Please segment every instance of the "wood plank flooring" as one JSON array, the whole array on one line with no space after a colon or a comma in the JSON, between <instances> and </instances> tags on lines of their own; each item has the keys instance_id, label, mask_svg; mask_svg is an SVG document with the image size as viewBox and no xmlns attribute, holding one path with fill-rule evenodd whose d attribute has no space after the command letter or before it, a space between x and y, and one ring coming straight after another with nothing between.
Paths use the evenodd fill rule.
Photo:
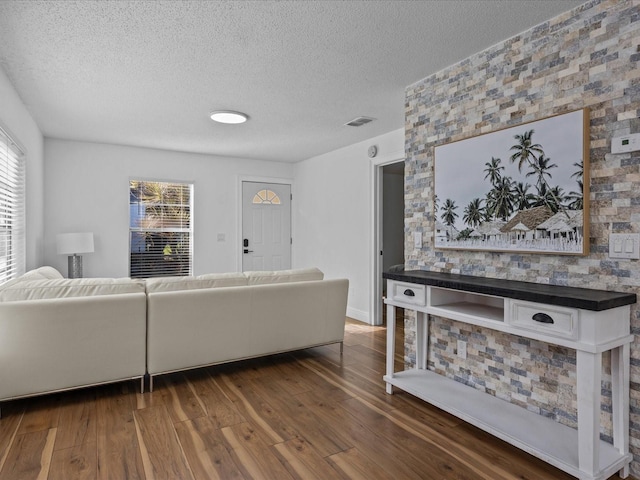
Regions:
<instances>
[{"instance_id":1,"label":"wood plank flooring","mask_svg":"<svg viewBox=\"0 0 640 480\"><path fill-rule=\"evenodd\" d=\"M290 480L356 479L360 480L405 479L448 480L567 479L574 478L401 391L387 396L382 378L384 372L386 331L384 327L373 327L348 319L343 357L338 344L160 377L156 378L154 393L138 393L139 383L134 381L3 403L0 424L0 480L150 479ZM396 363L401 368L403 345L398 344Z\"/></svg>"}]
</instances>

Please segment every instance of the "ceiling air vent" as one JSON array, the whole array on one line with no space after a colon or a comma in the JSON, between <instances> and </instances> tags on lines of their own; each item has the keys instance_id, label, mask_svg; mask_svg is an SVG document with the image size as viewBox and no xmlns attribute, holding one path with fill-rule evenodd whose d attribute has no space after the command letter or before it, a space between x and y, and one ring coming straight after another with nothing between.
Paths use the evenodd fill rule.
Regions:
<instances>
[{"instance_id":1,"label":"ceiling air vent","mask_svg":"<svg viewBox=\"0 0 640 480\"><path fill-rule=\"evenodd\" d=\"M350 121L345 124L346 126L359 127L366 124L371 122L376 119L370 117L360 116Z\"/></svg>"}]
</instances>

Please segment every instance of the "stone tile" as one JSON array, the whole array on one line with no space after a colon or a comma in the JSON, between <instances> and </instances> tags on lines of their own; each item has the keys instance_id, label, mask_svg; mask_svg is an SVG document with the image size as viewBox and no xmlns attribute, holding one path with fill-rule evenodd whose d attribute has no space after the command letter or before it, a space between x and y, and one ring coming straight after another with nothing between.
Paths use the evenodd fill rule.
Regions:
<instances>
[{"instance_id":1,"label":"stone tile","mask_svg":"<svg viewBox=\"0 0 640 480\"><path fill-rule=\"evenodd\" d=\"M636 0L594 0L449 67L408 87L406 91L406 128L405 229L407 233L407 267L522 280L543 283L610 289L640 293L640 262L610 262L608 258L608 235L610 230L640 232L640 202L636 193L640 178L640 155L611 155L610 146L611 137L640 131L640 45L640 3ZM590 108L590 252L586 257L522 254L516 259L503 254L434 249L433 177L434 147L502 128L585 107ZM430 332L431 342L446 348L432 348L428 362L439 372L452 378L457 376L477 388L569 425L575 426L575 352L559 350L536 341L524 348L510 335L476 329L445 319L436 319ZM632 348L631 375L632 418L630 432L633 453L632 474L640 477L640 345L638 341ZM609 438L611 426L609 378L603 377L603 438ZM458 335L467 335L469 359L465 362L454 355L453 346ZM422 251L412 249L412 231L426 231ZM635 305L632 309L632 330L640 334L640 310ZM415 338L409 338L406 347L415 359ZM406 327L415 328L415 316L406 320Z\"/></svg>"}]
</instances>

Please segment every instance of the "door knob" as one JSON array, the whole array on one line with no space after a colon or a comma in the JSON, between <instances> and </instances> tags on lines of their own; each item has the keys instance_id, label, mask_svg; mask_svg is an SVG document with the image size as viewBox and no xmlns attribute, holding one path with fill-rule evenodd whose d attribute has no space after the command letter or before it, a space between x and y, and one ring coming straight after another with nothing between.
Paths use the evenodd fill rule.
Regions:
<instances>
[{"instance_id":1,"label":"door knob","mask_svg":"<svg viewBox=\"0 0 640 480\"><path fill-rule=\"evenodd\" d=\"M244 254L251 253L253 253L253 251L248 249L245 249L243 250Z\"/></svg>"}]
</instances>

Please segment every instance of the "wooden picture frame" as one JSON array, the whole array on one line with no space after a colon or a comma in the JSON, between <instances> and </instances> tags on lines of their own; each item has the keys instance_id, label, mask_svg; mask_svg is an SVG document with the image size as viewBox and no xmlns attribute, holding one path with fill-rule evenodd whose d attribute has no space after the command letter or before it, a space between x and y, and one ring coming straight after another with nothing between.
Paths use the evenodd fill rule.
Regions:
<instances>
[{"instance_id":1,"label":"wooden picture frame","mask_svg":"<svg viewBox=\"0 0 640 480\"><path fill-rule=\"evenodd\" d=\"M435 212L434 244L436 249L447 249L572 255L587 255L589 242L589 111L585 108L435 147Z\"/></svg>"}]
</instances>

